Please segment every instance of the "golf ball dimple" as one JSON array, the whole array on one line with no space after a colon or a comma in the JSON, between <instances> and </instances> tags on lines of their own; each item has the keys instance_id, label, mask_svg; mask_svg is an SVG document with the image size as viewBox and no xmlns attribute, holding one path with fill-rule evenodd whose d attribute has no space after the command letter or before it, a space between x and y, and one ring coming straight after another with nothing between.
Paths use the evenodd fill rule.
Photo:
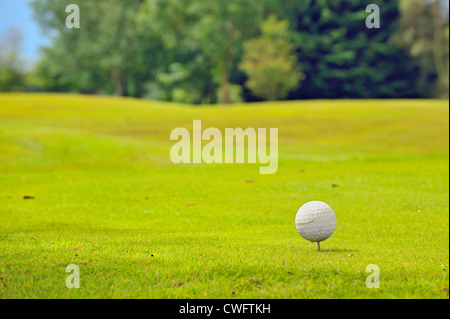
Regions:
<instances>
[{"instance_id":1,"label":"golf ball dimple","mask_svg":"<svg viewBox=\"0 0 450 319\"><path fill-rule=\"evenodd\" d=\"M295 222L298 233L304 238L312 242L319 242L328 239L334 232L336 228L336 216L332 208L326 203L319 201L311 201L301 206L298 210L295 218Z\"/></svg>"}]
</instances>

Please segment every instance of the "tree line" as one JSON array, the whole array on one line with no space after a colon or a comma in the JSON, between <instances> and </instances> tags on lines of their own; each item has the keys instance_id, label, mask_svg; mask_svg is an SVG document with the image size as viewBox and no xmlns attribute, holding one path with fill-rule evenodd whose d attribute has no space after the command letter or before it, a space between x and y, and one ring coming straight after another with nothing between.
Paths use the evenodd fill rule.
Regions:
<instances>
[{"instance_id":1,"label":"tree line","mask_svg":"<svg viewBox=\"0 0 450 319\"><path fill-rule=\"evenodd\" d=\"M67 17L65 1L55 0L33 0L32 5L36 19L44 32L52 39L51 44L42 50L39 60L30 71L23 70L17 43L18 36L6 36L0 44L0 91L28 90L32 91L75 92L90 94L111 94L195 104L226 103L266 100L331 98L407 98L430 97L448 98L449 54L449 33L448 2L423 0L226 0L112 0L78 1L81 15L81 28L68 30L65 23ZM381 28L366 28L367 4L379 5Z\"/></svg>"}]
</instances>

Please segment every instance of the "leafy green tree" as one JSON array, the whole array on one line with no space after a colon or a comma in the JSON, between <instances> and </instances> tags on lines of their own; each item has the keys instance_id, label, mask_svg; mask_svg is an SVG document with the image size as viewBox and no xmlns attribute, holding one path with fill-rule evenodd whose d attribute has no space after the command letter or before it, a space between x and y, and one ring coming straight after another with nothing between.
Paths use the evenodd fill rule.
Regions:
<instances>
[{"instance_id":1,"label":"leafy green tree","mask_svg":"<svg viewBox=\"0 0 450 319\"><path fill-rule=\"evenodd\" d=\"M198 0L187 1L181 0L147 0L144 10L149 29L160 35L167 54L172 57L172 61L185 64L192 74L197 74L194 70L208 71L210 75L205 77L206 81L211 79L218 88L212 91L219 92L218 103L230 103L230 78L241 56L243 43L257 34L259 22L262 20L265 7L265 0L229 0L225 1L217 0L208 1ZM211 84L205 84L207 91L211 92ZM185 60L190 56L191 63ZM191 75L185 79L192 79Z\"/></svg>"},{"instance_id":2,"label":"leafy green tree","mask_svg":"<svg viewBox=\"0 0 450 319\"><path fill-rule=\"evenodd\" d=\"M24 63L20 56L21 50L22 35L19 29L13 28L8 28L0 41L0 91L14 91L23 90L25 86L25 71L23 67Z\"/></svg>"},{"instance_id":3,"label":"leafy green tree","mask_svg":"<svg viewBox=\"0 0 450 319\"><path fill-rule=\"evenodd\" d=\"M296 64L297 58L294 52L295 48L290 38L289 25L288 21L278 21L275 16L270 16L267 20L262 23L261 28L262 36L248 41L244 45L244 53L242 61L240 65L241 69L247 74L248 78L246 85L255 95L261 97L266 100L277 100L286 97L289 92L299 86L302 74Z\"/></svg>"},{"instance_id":4,"label":"leafy green tree","mask_svg":"<svg viewBox=\"0 0 450 319\"><path fill-rule=\"evenodd\" d=\"M158 56L158 62L154 69L153 76L145 84L145 98L156 99L188 103L215 103L213 82L210 70L211 66L189 35L189 29L192 21L195 21L195 13L188 9L190 2L177 0L146 0L140 8L137 18L139 28L144 30L148 37L153 38L156 44L151 53L152 57Z\"/></svg>"},{"instance_id":5,"label":"leafy green tree","mask_svg":"<svg viewBox=\"0 0 450 319\"><path fill-rule=\"evenodd\" d=\"M41 0L32 2L36 18L41 25L43 30L53 35L54 41L51 47L44 51L44 57L39 67L43 70L52 70L52 76L57 76L63 87L72 86L83 92L98 92L113 93L123 96L133 95L141 96L143 92L143 83L151 76L156 60L151 54L153 43L146 34L139 32L135 17L141 5L141 0L122 1L117 0L78 1L72 2L79 5L81 16L81 25L79 29L67 29L65 22L68 14L64 11L67 3L56 0ZM48 82L47 78L44 82Z\"/></svg>"},{"instance_id":6,"label":"leafy green tree","mask_svg":"<svg viewBox=\"0 0 450 319\"><path fill-rule=\"evenodd\" d=\"M229 85L231 72L242 53L242 45L245 40L251 37L257 32L258 24L262 17L264 5L263 1L247 0L230 0L228 1L200 1L194 2L200 15L197 23L193 25L192 32L192 36L199 44L203 52L212 62L217 72L216 80L219 84L219 103L230 103L230 89Z\"/></svg>"},{"instance_id":7,"label":"leafy green tree","mask_svg":"<svg viewBox=\"0 0 450 319\"><path fill-rule=\"evenodd\" d=\"M92 93L98 93L103 92L112 94L114 90L111 84L110 89L105 91L105 84L110 84L108 78L102 75L100 71L96 68L92 68L84 61L80 61L72 55L68 53L66 48L62 45L56 44L60 40L57 40L52 47L46 48L42 52L41 57L28 77L28 82L32 87L53 92L69 92Z\"/></svg>"}]
</instances>

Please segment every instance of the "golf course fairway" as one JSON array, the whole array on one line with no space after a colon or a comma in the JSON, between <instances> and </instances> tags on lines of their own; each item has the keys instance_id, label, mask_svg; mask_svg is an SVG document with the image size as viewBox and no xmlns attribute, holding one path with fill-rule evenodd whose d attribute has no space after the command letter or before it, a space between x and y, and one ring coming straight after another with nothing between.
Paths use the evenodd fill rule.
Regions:
<instances>
[{"instance_id":1,"label":"golf course fairway","mask_svg":"<svg viewBox=\"0 0 450 319\"><path fill-rule=\"evenodd\" d=\"M267 102L227 106L190 106L127 98L37 93L33 94L0 94L0 298L369 298L449 298L449 101L427 100L362 100ZM259 164L174 164L170 159L170 132L178 126L191 130L195 119L201 119L203 127L232 128L278 128L278 171L271 175L259 175ZM300 205L313 200L325 201L336 212L337 224L334 234L321 244L321 250L297 234L294 219ZM66 266L76 264L80 271L80 289L68 289ZM379 266L380 288L367 288L368 265Z\"/></svg>"}]
</instances>

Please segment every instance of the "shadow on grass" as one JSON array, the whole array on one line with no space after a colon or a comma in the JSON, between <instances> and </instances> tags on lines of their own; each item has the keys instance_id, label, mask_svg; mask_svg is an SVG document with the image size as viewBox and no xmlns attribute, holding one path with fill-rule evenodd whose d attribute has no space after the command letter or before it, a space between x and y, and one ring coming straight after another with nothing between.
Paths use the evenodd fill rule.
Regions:
<instances>
[{"instance_id":1,"label":"shadow on grass","mask_svg":"<svg viewBox=\"0 0 450 319\"><path fill-rule=\"evenodd\" d=\"M321 249L320 252L336 252L340 253L345 252L351 253L352 252L357 252L360 250L354 249L342 249L336 248L332 248L330 249Z\"/></svg>"}]
</instances>

